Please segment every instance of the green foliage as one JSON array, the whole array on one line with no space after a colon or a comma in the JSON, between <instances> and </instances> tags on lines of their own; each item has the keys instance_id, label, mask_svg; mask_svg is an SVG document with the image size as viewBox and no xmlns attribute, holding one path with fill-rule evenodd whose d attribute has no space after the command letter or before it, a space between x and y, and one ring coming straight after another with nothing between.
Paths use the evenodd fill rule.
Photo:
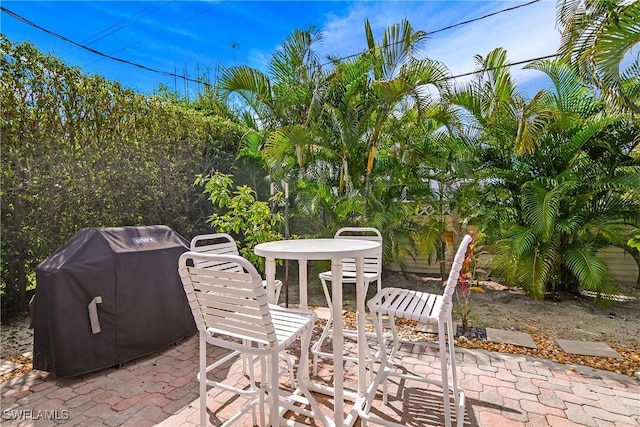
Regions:
<instances>
[{"instance_id":1,"label":"green foliage","mask_svg":"<svg viewBox=\"0 0 640 427\"><path fill-rule=\"evenodd\" d=\"M271 182L288 181L291 191L291 228L295 234L330 236L339 226L374 226L384 233L384 261L400 264L408 257L436 255L444 277L446 239L468 224L479 230L496 249L496 273L540 299L551 290L608 292L613 283L596 253L608 244L623 247L640 264L635 236L640 222L640 164L637 116L620 106L635 107L640 91L637 60L621 75L612 74L620 54L637 36L637 4L610 1L608 9L593 1L560 1L567 51L573 62L541 61L527 67L549 75L552 87L526 100L511 77L506 51L499 48L477 59L477 79L453 91L445 65L417 56L426 35L405 21L387 28L377 42L368 21L364 30L369 50L323 70L315 49L323 34L314 28L294 31L272 56L267 72L241 66L225 70L219 83L207 85L194 101L182 99L161 86L156 95L147 98L96 76L87 76L26 44L15 46L2 37L2 164L2 302L22 301L35 265L82 227L163 223L186 235L214 228L236 234L243 243L243 255L260 264L252 249L256 243L283 237L277 231L283 217L271 209L281 204L281 196L262 202ZM191 181L194 175L205 192L201 194Z\"/></svg>"},{"instance_id":2,"label":"green foliage","mask_svg":"<svg viewBox=\"0 0 640 427\"><path fill-rule=\"evenodd\" d=\"M243 131L237 124L217 116L206 116L183 105L157 97L145 97L97 76L87 76L48 55L44 55L28 43L15 45L2 36L0 66L2 73L0 100L2 107L1 137L2 193L1 220L2 244L2 307L23 308L27 287L37 264L54 251L82 227L164 224L187 236L205 228L205 224L199 221L204 215L207 200L192 187L192 176L215 169L230 171Z\"/></svg>"},{"instance_id":3,"label":"green foliage","mask_svg":"<svg viewBox=\"0 0 640 427\"><path fill-rule=\"evenodd\" d=\"M558 0L557 16L559 26L562 31L561 44L558 50L560 55L570 63L584 80L601 90L603 95L614 107L628 109L638 114L640 110L637 95L638 81L640 77L639 62L637 58L626 72L627 83L620 72L621 64L627 55L633 55L633 50L640 42L640 2L617 0ZM635 89L626 85L630 79L635 80Z\"/></svg>"},{"instance_id":4,"label":"green foliage","mask_svg":"<svg viewBox=\"0 0 640 427\"><path fill-rule=\"evenodd\" d=\"M246 185L238 186L233 190L233 176L220 173L214 173L208 176L199 175L196 179L195 185L204 187L204 193L208 194L208 198L214 208L214 213L210 215L207 221L216 231L232 234L240 243L240 254L254 264L264 268L264 259L254 254L253 249L256 244L274 240L281 240L285 237L277 230L284 224L283 214L271 212L270 204L275 204L283 201L283 194L279 192L266 202L257 200L255 191Z\"/></svg>"}]
</instances>

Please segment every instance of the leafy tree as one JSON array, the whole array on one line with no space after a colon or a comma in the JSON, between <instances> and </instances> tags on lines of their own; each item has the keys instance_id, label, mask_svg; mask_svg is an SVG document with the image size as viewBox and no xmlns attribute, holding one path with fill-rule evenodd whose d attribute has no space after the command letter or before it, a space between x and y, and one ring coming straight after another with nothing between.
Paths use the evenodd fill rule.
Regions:
<instances>
[{"instance_id":1,"label":"leafy tree","mask_svg":"<svg viewBox=\"0 0 640 427\"><path fill-rule=\"evenodd\" d=\"M240 126L217 116L205 116L197 111L156 96L146 97L97 76L86 76L49 55L44 55L29 43L15 45L4 36L0 39L2 80L0 84L0 102L2 106L1 136L2 194L1 202L2 266L2 309L23 310L28 291L35 286L34 273L36 265L53 252L81 228L135 225L166 224L182 234L189 235L205 228L203 209L206 201L192 186L192 177L198 173L206 173L213 169L228 171L233 163L242 131Z\"/></svg>"}]
</instances>

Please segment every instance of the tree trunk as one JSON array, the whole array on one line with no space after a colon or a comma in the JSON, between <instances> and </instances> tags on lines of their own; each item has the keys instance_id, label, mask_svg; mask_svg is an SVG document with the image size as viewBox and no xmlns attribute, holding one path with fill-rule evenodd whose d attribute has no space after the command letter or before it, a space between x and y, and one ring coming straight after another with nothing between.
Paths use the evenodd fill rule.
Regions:
<instances>
[{"instance_id":1,"label":"tree trunk","mask_svg":"<svg viewBox=\"0 0 640 427\"><path fill-rule=\"evenodd\" d=\"M441 240L438 245L437 254L437 259L439 259L441 279L442 281L446 280L447 276L446 261L446 240Z\"/></svg>"}]
</instances>

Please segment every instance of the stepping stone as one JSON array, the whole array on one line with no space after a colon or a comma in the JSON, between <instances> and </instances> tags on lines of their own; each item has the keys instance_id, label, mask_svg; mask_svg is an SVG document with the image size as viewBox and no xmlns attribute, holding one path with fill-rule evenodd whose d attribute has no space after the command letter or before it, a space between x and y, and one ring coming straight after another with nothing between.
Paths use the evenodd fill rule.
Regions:
<instances>
[{"instance_id":1,"label":"stepping stone","mask_svg":"<svg viewBox=\"0 0 640 427\"><path fill-rule=\"evenodd\" d=\"M426 323L421 322L416 325L415 330L418 332L437 334L438 332L438 328L436 324Z\"/></svg>"},{"instance_id":2,"label":"stepping stone","mask_svg":"<svg viewBox=\"0 0 640 427\"><path fill-rule=\"evenodd\" d=\"M556 342L562 349L566 353L590 356L605 357L609 357L619 359L624 358L605 343L601 342L593 342L573 340L566 340L556 339Z\"/></svg>"},{"instance_id":3,"label":"stepping stone","mask_svg":"<svg viewBox=\"0 0 640 427\"><path fill-rule=\"evenodd\" d=\"M486 328L487 338L488 341L496 342L515 345L530 348L536 348L536 345L532 338L530 334L524 333L490 328Z\"/></svg>"}]
</instances>

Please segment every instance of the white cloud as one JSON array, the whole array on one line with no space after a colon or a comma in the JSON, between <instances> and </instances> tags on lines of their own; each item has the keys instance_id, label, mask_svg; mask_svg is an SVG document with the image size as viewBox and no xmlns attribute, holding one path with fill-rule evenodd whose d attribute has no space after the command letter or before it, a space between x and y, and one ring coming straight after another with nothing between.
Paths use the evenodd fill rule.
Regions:
<instances>
[{"instance_id":1,"label":"white cloud","mask_svg":"<svg viewBox=\"0 0 640 427\"><path fill-rule=\"evenodd\" d=\"M510 62L517 62L551 54L556 51L560 38L555 19L555 1L545 0L534 4L430 35L423 50L427 57L443 62L454 75L472 72L476 66L473 57L477 54L484 56L497 47L506 48ZM341 15L327 15L324 27L325 47L323 51L334 55L345 56L365 50L364 20L369 18L376 40L380 40L385 28L407 18L415 30L433 31L494 12L522 4L509 1L486 2L462 1L433 1L413 2L390 1L386 2L355 2ZM513 66L512 73L518 84L527 85L540 78L540 73L529 70L522 70L522 66Z\"/></svg>"}]
</instances>

